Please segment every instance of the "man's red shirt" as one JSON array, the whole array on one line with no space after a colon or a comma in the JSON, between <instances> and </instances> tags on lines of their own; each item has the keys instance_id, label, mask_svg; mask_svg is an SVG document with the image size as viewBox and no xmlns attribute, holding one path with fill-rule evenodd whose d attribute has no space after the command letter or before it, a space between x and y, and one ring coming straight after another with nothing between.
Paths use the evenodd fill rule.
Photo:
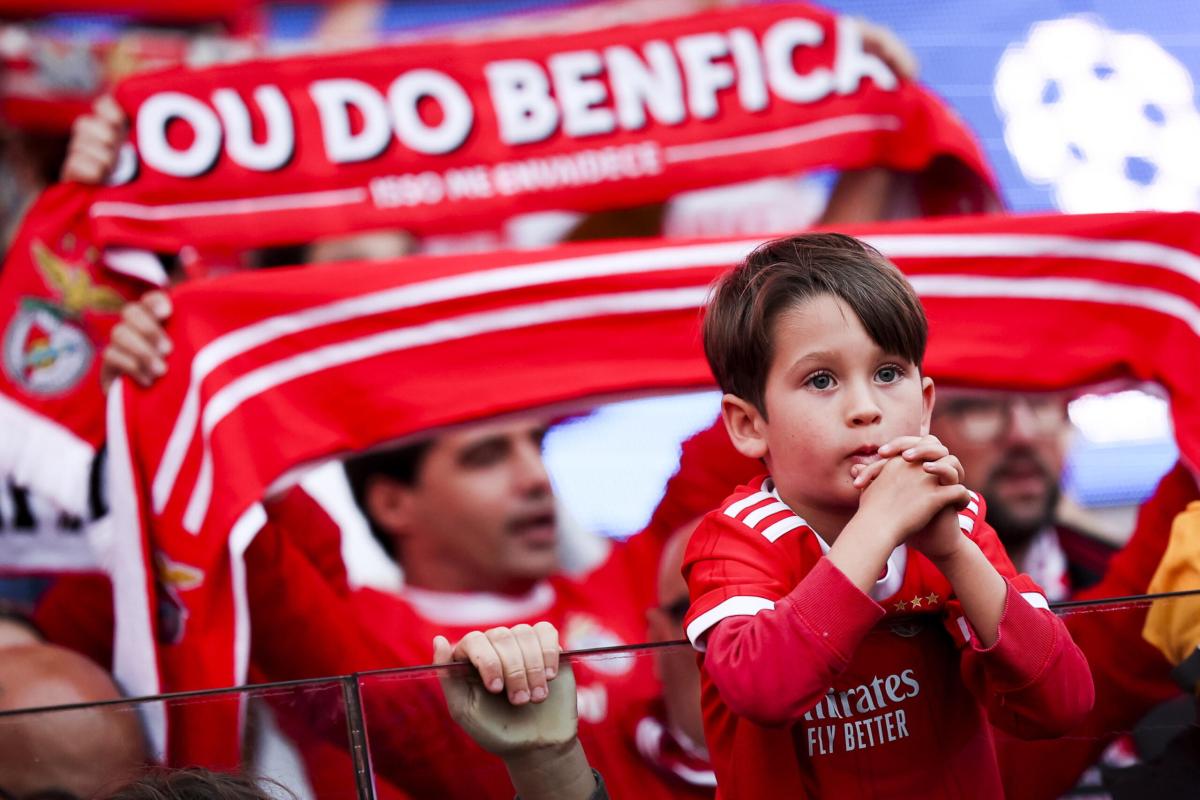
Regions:
<instances>
[{"instance_id":1,"label":"man's red shirt","mask_svg":"<svg viewBox=\"0 0 1200 800\"><path fill-rule=\"evenodd\" d=\"M432 592L410 587L396 594L367 589L344 591L342 579L322 577L330 568L318 554L337 549L337 532L313 512L305 523L272 513L281 522L264 527L247 552L253 627L253 661L263 680L285 680L430 663L433 637L440 633L453 641L470 631L546 620L557 626L565 649L585 649L635 644L646 640L646 610L657 601L656 576L666 534L647 532L615 545L602 565L581 577L555 576L519 596ZM434 671L394 672L362 676L359 681L374 772L415 797L512 798L511 785L501 762L475 746L448 716ZM633 654L599 654L575 661L581 739L591 764L601 771L613 797L677 798L675 781L640 755L626 720L660 695L650 651ZM340 716L332 726L309 718L285 729L298 738L319 730L321 759L332 757L329 743L344 739ZM266 576L282 574L294 585L285 592ZM302 496L290 502L314 512Z\"/></svg>"}]
</instances>

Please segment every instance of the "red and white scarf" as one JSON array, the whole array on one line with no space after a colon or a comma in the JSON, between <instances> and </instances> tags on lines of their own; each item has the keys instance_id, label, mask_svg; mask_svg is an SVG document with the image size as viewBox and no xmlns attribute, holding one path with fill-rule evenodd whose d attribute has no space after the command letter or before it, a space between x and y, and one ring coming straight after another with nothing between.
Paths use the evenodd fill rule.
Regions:
<instances>
[{"instance_id":1,"label":"red and white scarf","mask_svg":"<svg viewBox=\"0 0 1200 800\"><path fill-rule=\"evenodd\" d=\"M535 253L496 253L471 259L426 257L389 265L354 264L242 275L183 287L176 293L169 375L147 392L126 384L109 395L110 488L116 529L143 532L117 541L118 633L116 667L124 685L137 694L238 684L247 678L249 621L241 556L265 520L261 499L294 482L305 464L346 452L473 421L531 409L579 408L607 398L703 387L712 383L699 343L697 322L712 279L758 244L757 240L582 244ZM853 228L902 267L923 299L932 327L926 370L943 383L1022 390L1058 390L1121 381L1158 383L1170 394L1181 453L1193 465L1200 461L1200 376L1200 230L1194 213L974 218ZM169 589L191 619L171 645L158 646L153 563L178 582ZM213 745L184 724L172 727L172 754L190 759Z\"/></svg>"},{"instance_id":2,"label":"red and white scarf","mask_svg":"<svg viewBox=\"0 0 1200 800\"><path fill-rule=\"evenodd\" d=\"M122 184L104 190L91 212L100 239L173 251L186 244L256 246L365 229L398 227L419 234L489 229L513 213L550 209L593 211L661 201L680 191L817 168L849 169L877 165L917 172L949 159L961 163L990 191L994 184L976 141L956 115L922 87L899 79L880 58L866 52L857 22L805 4L769 4L553 36L425 42L349 53L260 60L199 71L180 69L133 77L116 92L133 122Z\"/></svg>"},{"instance_id":3,"label":"red and white scarf","mask_svg":"<svg viewBox=\"0 0 1200 800\"><path fill-rule=\"evenodd\" d=\"M59 186L46 191L31 209L10 248L0 275L0 431L0 474L54 502L60 509L85 517L88 509L88 481L94 453L104 439L103 401L99 381L100 355L123 304L163 279L161 267L150 254L117 250L104 252L93 241L86 215L93 193L76 186Z\"/></svg>"},{"instance_id":4,"label":"red and white scarf","mask_svg":"<svg viewBox=\"0 0 1200 800\"><path fill-rule=\"evenodd\" d=\"M865 53L855 23L804 4L714 12L560 36L499 41L421 43L347 54L293 57L198 70L180 68L131 78L117 92L133 122L119 187L55 187L37 203L0 271L0 333L5 343L5 369L0 378L0 428L27 432L0 440L0 469L78 515L85 510L87 464L105 435L96 363L117 318L113 306L93 299L112 290L126 300L164 279L152 256L119 246L176 253L186 244L206 253L270 243L310 241L318 235L385 227L427 231L495 226L508 215L540 208L604 209L664 199L681 190L815 167L850 168L882 164L905 170L937 169L956 160L988 196L992 180L975 141L951 110L919 86L897 81L879 60ZM456 147L432 153L434 116L400 122L393 105L421 87L461 99L457 113L470 115L470 130ZM502 124L496 102L509 109L527 102L555 126L541 138L515 118ZM40 254L46 252L66 276L96 290L84 300L64 301L64 290L48 277ZM53 332L30 328L29 303L64 309ZM542 75L552 93L513 98L517 74ZM42 333L61 345L57 363L38 357ZM582 121L613 119L608 133L581 130Z\"/></svg>"}]
</instances>

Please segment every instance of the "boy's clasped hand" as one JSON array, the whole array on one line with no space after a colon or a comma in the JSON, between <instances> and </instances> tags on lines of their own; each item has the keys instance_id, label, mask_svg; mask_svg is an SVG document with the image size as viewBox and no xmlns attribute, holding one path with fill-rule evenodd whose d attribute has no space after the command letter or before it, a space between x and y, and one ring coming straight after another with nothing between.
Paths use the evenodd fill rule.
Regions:
<instances>
[{"instance_id":1,"label":"boy's clasped hand","mask_svg":"<svg viewBox=\"0 0 1200 800\"><path fill-rule=\"evenodd\" d=\"M957 513L972 500L964 483L964 471L958 459L933 435L898 437L878 448L878 460L851 465L853 485L863 492L858 514L878 521L880 530L895 535L894 547L906 542L935 562L951 556L964 541Z\"/></svg>"}]
</instances>

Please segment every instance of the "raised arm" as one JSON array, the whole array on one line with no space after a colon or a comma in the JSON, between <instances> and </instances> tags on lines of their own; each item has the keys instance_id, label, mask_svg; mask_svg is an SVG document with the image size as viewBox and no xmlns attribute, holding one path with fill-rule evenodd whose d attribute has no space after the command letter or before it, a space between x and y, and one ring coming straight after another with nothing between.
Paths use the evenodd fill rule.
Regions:
<instances>
[{"instance_id":1,"label":"raised arm","mask_svg":"<svg viewBox=\"0 0 1200 800\"><path fill-rule=\"evenodd\" d=\"M838 177L818 224L826 226L876 221L887 217L895 204L898 193L907 188L909 182L906 176L886 167L871 167L863 169L843 171ZM859 18L856 22L860 29L865 50L878 57L898 76L907 80L916 80L919 70L919 64L915 56L903 41L887 27Z\"/></svg>"},{"instance_id":2,"label":"raised arm","mask_svg":"<svg viewBox=\"0 0 1200 800\"><path fill-rule=\"evenodd\" d=\"M1022 739L1059 737L1075 729L1091 710L1095 697L1093 683L1087 659L1073 640L1062 620L1050 610L1041 589L1027 575L1016 575L994 530L980 517L969 541L974 568L942 567L966 611L972 582L1000 581L1001 593L994 634L985 638L979 627L993 624L990 612L980 624L967 613L972 635L963 652L961 668L965 683L988 710L991 724Z\"/></svg>"},{"instance_id":3,"label":"raised arm","mask_svg":"<svg viewBox=\"0 0 1200 800\"><path fill-rule=\"evenodd\" d=\"M60 177L63 182L76 182L86 184L98 184L105 180L116 164L118 151L126 136L127 120L123 110L110 95L103 95L95 101L91 112L77 118L73 124L71 137Z\"/></svg>"}]
</instances>

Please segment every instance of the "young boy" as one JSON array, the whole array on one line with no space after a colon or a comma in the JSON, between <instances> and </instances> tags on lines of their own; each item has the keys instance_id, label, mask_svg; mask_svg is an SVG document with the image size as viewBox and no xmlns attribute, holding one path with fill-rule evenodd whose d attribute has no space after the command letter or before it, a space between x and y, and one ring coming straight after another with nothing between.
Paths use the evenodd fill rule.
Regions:
<instances>
[{"instance_id":1,"label":"young boy","mask_svg":"<svg viewBox=\"0 0 1200 800\"><path fill-rule=\"evenodd\" d=\"M702 521L689 543L683 567L691 598L685 631L702 656L705 728L722 798L1001 798L1002 789L985 718L1023 738L1061 736L1091 708L1094 690L1086 661L1034 582L1015 571L984 517L984 500L963 486L959 462L928 431L934 396L933 381L920 373L928 327L919 300L901 273L874 249L846 235L810 234L765 243L716 285L703 326L706 354L723 392L722 418L738 451L764 461L769 474L740 488Z\"/></svg>"}]
</instances>

